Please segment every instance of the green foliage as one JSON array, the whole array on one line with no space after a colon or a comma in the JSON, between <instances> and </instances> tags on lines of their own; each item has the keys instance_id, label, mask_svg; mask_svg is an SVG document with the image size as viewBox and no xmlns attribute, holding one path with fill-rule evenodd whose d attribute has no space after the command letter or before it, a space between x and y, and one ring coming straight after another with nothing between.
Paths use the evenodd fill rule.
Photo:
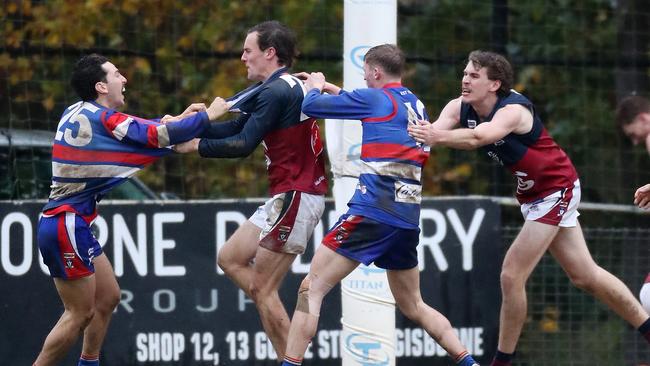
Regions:
<instances>
[{"instance_id":1,"label":"green foliage","mask_svg":"<svg viewBox=\"0 0 650 366\"><path fill-rule=\"evenodd\" d=\"M6 1L0 12L0 127L53 130L64 107L77 99L68 86L69 70L80 55L94 51L108 55L128 79L126 112L146 117L180 113L191 102L208 102L215 96L228 96L250 84L239 57L246 30L260 21L277 18L297 32L301 53L294 70L323 70L331 81L342 82L343 2L315 0L255 1L199 0L188 2L168 0L128 0L42 1ZM616 2L603 0L508 2L507 17L489 1L467 0L398 1L398 42L409 58L409 68L404 81L423 101L433 119L448 100L459 95L461 73L467 53L474 49L504 49L518 72L515 87L533 100L549 131L565 149L579 169L587 201L628 203L633 189L650 178L647 153L632 150L616 132L612 122L616 79L612 70L617 60L618 28ZM157 190L174 192L185 198L266 196L265 165L260 149L247 159L204 160L189 155L164 160L143 174L143 179ZM512 177L480 154L446 149L434 149L425 172L425 194L513 194ZM505 44L497 44L493 32L499 26L506 26Z\"/></svg>"}]
</instances>

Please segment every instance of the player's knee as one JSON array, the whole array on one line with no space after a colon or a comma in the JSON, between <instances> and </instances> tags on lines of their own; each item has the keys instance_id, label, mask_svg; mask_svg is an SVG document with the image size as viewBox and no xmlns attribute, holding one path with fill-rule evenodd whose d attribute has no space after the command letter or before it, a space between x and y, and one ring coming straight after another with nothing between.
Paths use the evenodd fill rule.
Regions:
<instances>
[{"instance_id":1,"label":"player's knee","mask_svg":"<svg viewBox=\"0 0 650 366\"><path fill-rule=\"evenodd\" d=\"M103 307L109 312L112 313L118 305L120 301L121 297L120 287L117 287L117 288L111 291L106 297L104 301Z\"/></svg>"},{"instance_id":2,"label":"player's knee","mask_svg":"<svg viewBox=\"0 0 650 366\"><path fill-rule=\"evenodd\" d=\"M525 284L525 280L515 271L511 269L507 268L503 268L500 275L500 281L501 287L503 292L508 292L523 287Z\"/></svg>"},{"instance_id":3,"label":"player's knee","mask_svg":"<svg viewBox=\"0 0 650 366\"><path fill-rule=\"evenodd\" d=\"M83 331L91 322L95 314L95 306L87 306L77 309L71 310L67 310L69 316L76 328L77 328Z\"/></svg>"},{"instance_id":4,"label":"player's knee","mask_svg":"<svg viewBox=\"0 0 650 366\"><path fill-rule=\"evenodd\" d=\"M296 310L305 313L310 313L309 304L309 289L310 281L309 276L306 276L301 283L298 290L298 294L296 306Z\"/></svg>"},{"instance_id":5,"label":"player's knee","mask_svg":"<svg viewBox=\"0 0 650 366\"><path fill-rule=\"evenodd\" d=\"M220 252L217 259L217 264L218 266L224 273L229 274L231 271L232 266L231 265L232 262L230 261L228 256L224 253Z\"/></svg>"},{"instance_id":6,"label":"player's knee","mask_svg":"<svg viewBox=\"0 0 650 366\"><path fill-rule=\"evenodd\" d=\"M572 284L576 287L586 292L591 293L593 292L599 281L597 277L598 271L598 266L592 270L586 270L570 272L566 272Z\"/></svg>"},{"instance_id":7,"label":"player's knee","mask_svg":"<svg viewBox=\"0 0 650 366\"><path fill-rule=\"evenodd\" d=\"M422 313L418 310L422 304L424 305L422 301L418 302L416 301L412 301L401 299L396 298L396 304L401 313L412 321L417 322L418 317Z\"/></svg>"},{"instance_id":8,"label":"player's knee","mask_svg":"<svg viewBox=\"0 0 650 366\"><path fill-rule=\"evenodd\" d=\"M271 296L273 295L273 289L269 286L267 282L257 278L254 278L251 282L248 287L248 291L251 298L256 304L262 303Z\"/></svg>"},{"instance_id":9,"label":"player's knee","mask_svg":"<svg viewBox=\"0 0 650 366\"><path fill-rule=\"evenodd\" d=\"M320 310L323 298L328 292L333 287L314 275L308 275L303 280L298 291L298 300L296 306L296 311L303 312L318 317L320 314Z\"/></svg>"}]
</instances>

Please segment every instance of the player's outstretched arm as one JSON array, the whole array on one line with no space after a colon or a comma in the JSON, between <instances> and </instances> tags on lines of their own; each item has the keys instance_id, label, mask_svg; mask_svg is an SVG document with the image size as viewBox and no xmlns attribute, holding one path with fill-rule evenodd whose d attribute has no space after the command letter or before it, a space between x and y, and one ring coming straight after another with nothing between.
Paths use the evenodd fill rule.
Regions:
<instances>
[{"instance_id":1,"label":"player's outstretched arm","mask_svg":"<svg viewBox=\"0 0 650 366\"><path fill-rule=\"evenodd\" d=\"M650 184L647 184L637 189L634 195L634 204L643 209L650 209Z\"/></svg>"},{"instance_id":2,"label":"player's outstretched arm","mask_svg":"<svg viewBox=\"0 0 650 366\"><path fill-rule=\"evenodd\" d=\"M324 82L321 88L319 88L321 92L325 92L334 95L338 95L342 89L338 86L332 83L326 81L324 76L321 72L317 74L323 75L323 80ZM316 73L299 72L292 75L304 81L308 91L314 88L307 83L311 75Z\"/></svg>"},{"instance_id":3,"label":"player's outstretched arm","mask_svg":"<svg viewBox=\"0 0 650 366\"><path fill-rule=\"evenodd\" d=\"M189 106L188 106L184 112L176 116L166 115L161 118L159 122L164 123L175 122L199 112L206 110L206 105L203 103L193 103Z\"/></svg>"},{"instance_id":4,"label":"player's outstretched arm","mask_svg":"<svg viewBox=\"0 0 650 366\"><path fill-rule=\"evenodd\" d=\"M503 138L510 133L520 128L526 121L522 116L523 113L528 113L531 118L530 112L522 106L518 105L508 105L497 112L489 123L481 123L475 128L461 128L450 130L441 130L432 125L421 124L409 126L409 133L413 136L416 141L432 146L444 146L458 149L469 150L475 149L495 142Z\"/></svg>"}]
</instances>

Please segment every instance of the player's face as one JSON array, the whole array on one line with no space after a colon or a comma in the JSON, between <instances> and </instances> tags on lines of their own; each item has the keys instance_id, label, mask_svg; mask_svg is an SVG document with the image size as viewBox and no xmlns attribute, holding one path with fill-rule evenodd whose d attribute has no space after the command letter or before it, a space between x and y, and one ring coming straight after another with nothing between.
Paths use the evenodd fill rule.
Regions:
<instances>
[{"instance_id":1,"label":"player's face","mask_svg":"<svg viewBox=\"0 0 650 366\"><path fill-rule=\"evenodd\" d=\"M634 145L638 145L640 143L645 143L648 151L650 154L650 114L644 113L640 113L630 124L624 125L622 129L624 134L629 138Z\"/></svg>"},{"instance_id":2,"label":"player's face","mask_svg":"<svg viewBox=\"0 0 650 366\"><path fill-rule=\"evenodd\" d=\"M107 107L115 109L122 107L125 103L124 93L127 80L112 63L107 62L102 65L102 69L106 72L106 82L102 82L106 85L106 97Z\"/></svg>"},{"instance_id":3,"label":"player's face","mask_svg":"<svg viewBox=\"0 0 650 366\"><path fill-rule=\"evenodd\" d=\"M465 103L474 103L482 101L498 90L498 82L489 79L487 75L487 69L484 67L476 68L470 60L464 70L461 85L461 100Z\"/></svg>"},{"instance_id":4,"label":"player's face","mask_svg":"<svg viewBox=\"0 0 650 366\"><path fill-rule=\"evenodd\" d=\"M241 60L245 63L247 70L247 78L252 81L264 81L268 76L265 71L268 61L265 57L265 51L261 50L258 44L258 32L253 32L248 34L245 40Z\"/></svg>"},{"instance_id":5,"label":"player's face","mask_svg":"<svg viewBox=\"0 0 650 366\"><path fill-rule=\"evenodd\" d=\"M377 81L375 77L375 71L374 67L371 66L364 62L363 68L364 72L364 79L368 88L376 88L377 86Z\"/></svg>"}]
</instances>

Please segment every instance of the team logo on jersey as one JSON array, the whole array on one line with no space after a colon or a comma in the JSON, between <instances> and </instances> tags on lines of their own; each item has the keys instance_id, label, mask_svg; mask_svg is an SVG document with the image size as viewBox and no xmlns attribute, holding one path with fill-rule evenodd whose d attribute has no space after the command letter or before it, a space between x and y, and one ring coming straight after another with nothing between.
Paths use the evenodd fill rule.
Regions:
<instances>
[{"instance_id":1,"label":"team logo on jersey","mask_svg":"<svg viewBox=\"0 0 650 366\"><path fill-rule=\"evenodd\" d=\"M286 242L288 239L289 235L291 231L291 226L280 226L279 229L278 240L282 242Z\"/></svg>"},{"instance_id":2,"label":"team logo on jersey","mask_svg":"<svg viewBox=\"0 0 650 366\"><path fill-rule=\"evenodd\" d=\"M559 210L557 216L563 216L566 212L568 208L568 202L564 201L563 201L559 203Z\"/></svg>"},{"instance_id":3,"label":"team logo on jersey","mask_svg":"<svg viewBox=\"0 0 650 366\"><path fill-rule=\"evenodd\" d=\"M477 126L477 121L472 119L468 119L467 122L468 128L473 129Z\"/></svg>"},{"instance_id":4,"label":"team logo on jersey","mask_svg":"<svg viewBox=\"0 0 650 366\"><path fill-rule=\"evenodd\" d=\"M348 230L342 225L340 225L337 229L337 231L335 237L335 241L340 242L348 238L349 234L350 234Z\"/></svg>"},{"instance_id":5,"label":"team logo on jersey","mask_svg":"<svg viewBox=\"0 0 650 366\"><path fill-rule=\"evenodd\" d=\"M519 171L515 171L515 175L517 178L517 192L520 193L524 191L526 191L532 188L535 184L534 180L524 180L523 178L527 177L528 175L527 173Z\"/></svg>"},{"instance_id":6,"label":"team logo on jersey","mask_svg":"<svg viewBox=\"0 0 650 366\"><path fill-rule=\"evenodd\" d=\"M65 268L70 269L74 268L73 261L74 257L75 259L75 254L73 253L63 253L63 257L65 262Z\"/></svg>"}]
</instances>

